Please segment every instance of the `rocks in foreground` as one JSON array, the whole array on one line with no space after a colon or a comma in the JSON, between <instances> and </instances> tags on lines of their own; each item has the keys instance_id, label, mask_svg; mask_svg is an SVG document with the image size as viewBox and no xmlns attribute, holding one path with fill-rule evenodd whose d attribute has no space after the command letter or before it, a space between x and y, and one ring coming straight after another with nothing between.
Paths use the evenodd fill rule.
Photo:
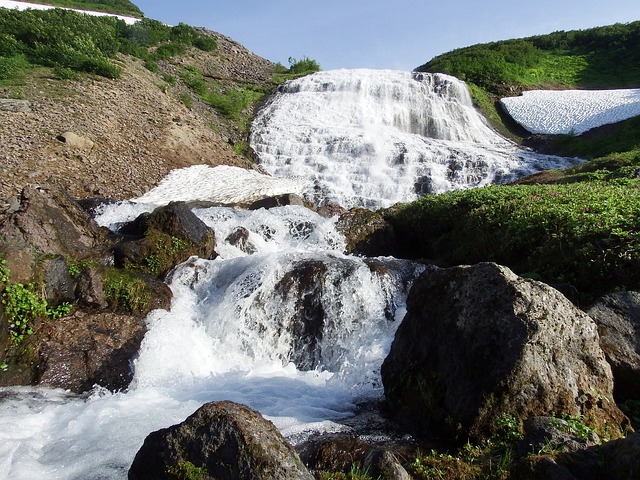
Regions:
<instances>
[{"instance_id":1,"label":"rocks in foreground","mask_svg":"<svg viewBox=\"0 0 640 480\"><path fill-rule=\"evenodd\" d=\"M265 480L314 480L312 476L302 464L297 454L272 423L265 419L257 412L245 406L229 402L213 402L204 405L182 423L150 434L137 454L129 471L128 478L132 480L156 480L180 478L190 478L226 480L260 479Z\"/></svg>"},{"instance_id":2,"label":"rocks in foreground","mask_svg":"<svg viewBox=\"0 0 640 480\"><path fill-rule=\"evenodd\" d=\"M587 312L596 322L600 336L600 344L612 369L614 377L614 395L617 401L631 399L640 400L640 292L617 292L605 296L595 302Z\"/></svg>"},{"instance_id":3,"label":"rocks in foreground","mask_svg":"<svg viewBox=\"0 0 640 480\"><path fill-rule=\"evenodd\" d=\"M614 438L621 436L620 425L628 421L613 400L613 383L611 370L600 347L596 326L592 319L574 306L559 292L544 284L518 277L508 269L491 263L427 271L415 282L408 299L407 314L397 332L389 355L381 368L389 414L402 426L421 435L441 435L462 440L485 438L491 434L498 419L507 413L522 421L532 416L558 416L565 415L581 417L587 425Z\"/></svg>"}]
</instances>

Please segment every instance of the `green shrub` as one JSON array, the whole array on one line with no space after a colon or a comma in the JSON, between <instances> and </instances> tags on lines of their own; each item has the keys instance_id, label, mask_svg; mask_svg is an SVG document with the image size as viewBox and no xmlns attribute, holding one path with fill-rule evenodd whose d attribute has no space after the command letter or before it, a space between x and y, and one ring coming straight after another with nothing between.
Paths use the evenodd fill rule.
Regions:
<instances>
[{"instance_id":1,"label":"green shrub","mask_svg":"<svg viewBox=\"0 0 640 480\"><path fill-rule=\"evenodd\" d=\"M417 201L389 211L386 215L395 225L404 245L411 246L406 255L424 258L442 265L470 264L482 261L492 261L508 266L520 274L534 274L545 281L569 283L585 294L594 295L612 291L619 288L640 288L640 189L638 180L622 179L618 181L597 181L560 185L516 185L494 186L426 196Z\"/></svg>"}]
</instances>

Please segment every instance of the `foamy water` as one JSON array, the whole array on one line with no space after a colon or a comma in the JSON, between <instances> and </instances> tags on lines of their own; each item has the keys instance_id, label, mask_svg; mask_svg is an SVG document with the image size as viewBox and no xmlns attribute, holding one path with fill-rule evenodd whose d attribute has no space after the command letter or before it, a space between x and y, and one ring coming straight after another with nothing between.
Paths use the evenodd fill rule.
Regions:
<instances>
[{"instance_id":1,"label":"foamy water","mask_svg":"<svg viewBox=\"0 0 640 480\"><path fill-rule=\"evenodd\" d=\"M221 257L213 261L194 258L175 269L168 282L174 294L171 311L155 310L147 318L148 330L135 363L135 376L129 391L115 394L99 389L88 397L78 397L59 390L40 388L0 388L0 479L124 479L135 454L149 432L181 422L206 401L231 400L251 406L272 421L291 442L298 442L315 433L346 430L340 421L353 415L357 403L381 398L382 392L379 370L402 316L409 282L423 267L389 258L375 259L384 269L371 268L369 260L342 255L345 239L334 229L335 219L325 219L303 207L293 206L250 212L224 207L194 209L201 220L215 228ZM319 269L313 288L324 313L321 338L313 351L297 341L292 332L298 302L295 271L310 264ZM148 203L124 202L106 207L97 220L104 226L114 226L154 206ZM252 251L250 255L223 240L239 226L248 230ZM177 185L167 182L153 194L154 201L164 205L171 200L158 192L172 192ZM311 351L315 364L300 367Z\"/></svg>"},{"instance_id":2,"label":"foamy water","mask_svg":"<svg viewBox=\"0 0 640 480\"><path fill-rule=\"evenodd\" d=\"M536 154L519 148L494 132L474 108L465 84L456 78L440 74L422 74L394 71L378 71L361 69L320 72L285 84L258 115L252 126L251 143L259 157L261 166L274 176L283 178L294 177L306 180L302 195L317 204L336 203L346 207L363 206L374 209L414 200L421 195L508 181L543 169L560 168L572 164L577 160Z\"/></svg>"}]
</instances>

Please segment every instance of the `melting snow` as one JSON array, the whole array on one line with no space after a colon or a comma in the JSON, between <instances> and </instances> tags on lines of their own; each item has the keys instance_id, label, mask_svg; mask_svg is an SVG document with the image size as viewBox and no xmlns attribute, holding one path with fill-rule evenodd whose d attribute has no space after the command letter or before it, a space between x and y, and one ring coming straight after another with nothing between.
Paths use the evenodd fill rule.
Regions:
<instances>
[{"instance_id":1,"label":"melting snow","mask_svg":"<svg viewBox=\"0 0 640 480\"><path fill-rule=\"evenodd\" d=\"M577 90L555 91L540 90L523 92L521 96L504 98L500 101L511 117L531 133L538 134L581 134L593 128L625 120L640 115L640 89L622 89L618 90Z\"/></svg>"}]
</instances>

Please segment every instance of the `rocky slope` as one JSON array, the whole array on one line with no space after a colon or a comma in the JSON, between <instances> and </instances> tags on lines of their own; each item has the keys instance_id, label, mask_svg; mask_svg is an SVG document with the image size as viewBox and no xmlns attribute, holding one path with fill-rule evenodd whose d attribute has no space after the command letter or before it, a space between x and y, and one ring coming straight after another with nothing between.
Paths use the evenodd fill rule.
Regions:
<instances>
[{"instance_id":1,"label":"rocky slope","mask_svg":"<svg viewBox=\"0 0 640 480\"><path fill-rule=\"evenodd\" d=\"M23 101L17 106L0 107L0 212L15 208L20 190L27 184L39 183L50 179L60 183L72 196L79 198L98 196L120 199L138 196L154 186L172 169L198 164L252 166L250 162L235 153L232 144L239 139L240 133L225 119L193 97L179 78L174 85L167 83L163 74L174 75L179 66L195 66L207 76L224 81L263 85L269 81L274 70L272 63L255 55L237 43L219 34L208 32L216 38L218 48L210 53L193 49L162 64L160 74L146 70L139 59L122 56L117 59L124 72L119 80L109 80L102 77L85 77L78 80L58 80L47 70L34 69L20 84L0 87L0 99L18 99ZM61 135L70 131L80 137L81 142L65 141ZM192 107L188 109L182 99L186 95L192 96Z\"/></svg>"}]
</instances>

